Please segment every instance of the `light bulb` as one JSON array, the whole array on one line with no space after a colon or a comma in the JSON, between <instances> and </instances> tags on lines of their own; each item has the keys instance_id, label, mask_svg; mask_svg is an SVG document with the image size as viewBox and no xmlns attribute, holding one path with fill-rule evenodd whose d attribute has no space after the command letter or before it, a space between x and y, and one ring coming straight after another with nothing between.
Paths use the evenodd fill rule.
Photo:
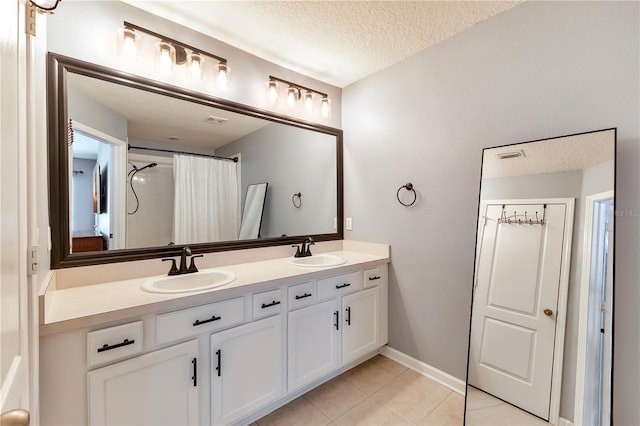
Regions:
<instances>
[{"instance_id":1,"label":"light bulb","mask_svg":"<svg viewBox=\"0 0 640 426\"><path fill-rule=\"evenodd\" d=\"M305 92L304 101L306 111L310 113L313 112L313 93L309 91Z\"/></svg>"},{"instance_id":2,"label":"light bulb","mask_svg":"<svg viewBox=\"0 0 640 426\"><path fill-rule=\"evenodd\" d=\"M287 105L291 108L295 108L298 97L298 89L294 87L289 87L287 90Z\"/></svg>"},{"instance_id":3,"label":"light bulb","mask_svg":"<svg viewBox=\"0 0 640 426\"><path fill-rule=\"evenodd\" d=\"M226 63L219 63L217 66L218 74L216 80L216 87L224 90L228 89L228 82L229 78L230 68Z\"/></svg>"},{"instance_id":4,"label":"light bulb","mask_svg":"<svg viewBox=\"0 0 640 426\"><path fill-rule=\"evenodd\" d=\"M123 31L123 35L122 52L124 56L130 59L135 59L137 56L136 39L136 35L135 31L131 29L125 28Z\"/></svg>"},{"instance_id":5,"label":"light bulb","mask_svg":"<svg viewBox=\"0 0 640 426\"><path fill-rule=\"evenodd\" d=\"M171 71L174 61L174 54L173 47L168 43L164 42L160 42L158 45L158 57L157 61L158 69L162 72L166 72Z\"/></svg>"},{"instance_id":6,"label":"light bulb","mask_svg":"<svg viewBox=\"0 0 640 426\"><path fill-rule=\"evenodd\" d=\"M270 80L267 85L268 89L268 103L272 105L276 103L278 96L277 86L277 82L272 80Z\"/></svg>"},{"instance_id":7,"label":"light bulb","mask_svg":"<svg viewBox=\"0 0 640 426\"><path fill-rule=\"evenodd\" d=\"M329 118L330 114L330 99L326 96L321 99L321 116L324 118Z\"/></svg>"},{"instance_id":8,"label":"light bulb","mask_svg":"<svg viewBox=\"0 0 640 426\"><path fill-rule=\"evenodd\" d=\"M199 82L202 78L202 58L199 54L195 53L191 53L189 56L189 78L194 82Z\"/></svg>"}]
</instances>

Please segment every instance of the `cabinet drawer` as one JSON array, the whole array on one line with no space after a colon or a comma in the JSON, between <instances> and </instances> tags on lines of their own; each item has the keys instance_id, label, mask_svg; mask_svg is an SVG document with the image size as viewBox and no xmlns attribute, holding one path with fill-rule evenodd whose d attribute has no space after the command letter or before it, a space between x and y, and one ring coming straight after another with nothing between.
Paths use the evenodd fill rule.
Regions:
<instances>
[{"instance_id":1,"label":"cabinet drawer","mask_svg":"<svg viewBox=\"0 0 640 426\"><path fill-rule=\"evenodd\" d=\"M289 310L292 310L296 309L313 304L317 300L316 287L314 281L304 283L295 285L288 288L288 296Z\"/></svg>"},{"instance_id":2,"label":"cabinet drawer","mask_svg":"<svg viewBox=\"0 0 640 426\"><path fill-rule=\"evenodd\" d=\"M87 335L87 362L89 367L122 359L142 352L143 344L143 325L142 321L135 322L90 332Z\"/></svg>"},{"instance_id":3,"label":"cabinet drawer","mask_svg":"<svg viewBox=\"0 0 640 426\"><path fill-rule=\"evenodd\" d=\"M161 344L196 335L221 329L233 325L238 324L244 321L244 297L239 297L234 299L218 302L159 315L157 317L157 343Z\"/></svg>"},{"instance_id":4,"label":"cabinet drawer","mask_svg":"<svg viewBox=\"0 0 640 426\"><path fill-rule=\"evenodd\" d=\"M283 302L282 293L281 289L276 289L274 290L268 291L256 294L253 295L253 318L256 319L280 313L282 312Z\"/></svg>"},{"instance_id":5,"label":"cabinet drawer","mask_svg":"<svg viewBox=\"0 0 640 426\"><path fill-rule=\"evenodd\" d=\"M342 294L345 294L362 289L362 273L359 271L352 273L318 280L318 299L320 300L335 296Z\"/></svg>"},{"instance_id":6,"label":"cabinet drawer","mask_svg":"<svg viewBox=\"0 0 640 426\"><path fill-rule=\"evenodd\" d=\"M364 288L372 287L381 283L386 282L387 276L386 271L387 273L387 265L381 265L374 268L370 269L364 271L363 276L363 284Z\"/></svg>"}]
</instances>

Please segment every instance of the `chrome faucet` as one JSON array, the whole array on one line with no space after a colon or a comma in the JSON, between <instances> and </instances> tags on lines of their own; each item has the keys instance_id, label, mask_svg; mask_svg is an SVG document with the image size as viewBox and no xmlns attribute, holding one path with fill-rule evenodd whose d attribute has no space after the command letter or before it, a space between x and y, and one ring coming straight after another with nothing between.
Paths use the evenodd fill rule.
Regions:
<instances>
[{"instance_id":1,"label":"chrome faucet","mask_svg":"<svg viewBox=\"0 0 640 426\"><path fill-rule=\"evenodd\" d=\"M293 257L305 257L312 256L312 254L310 250L310 246L315 244L315 243L314 239L310 237L306 237L303 241L300 246L296 245L291 246L297 248L296 253Z\"/></svg>"},{"instance_id":2,"label":"chrome faucet","mask_svg":"<svg viewBox=\"0 0 640 426\"><path fill-rule=\"evenodd\" d=\"M170 271L168 272L168 276L185 274L198 272L194 259L196 258L203 257L203 255L192 255L190 247L184 246L182 250L180 257L180 263L179 270L176 266L176 260L173 258L165 258L161 261L172 261L172 265ZM191 261L189 266L187 268L187 257L190 257Z\"/></svg>"}]
</instances>

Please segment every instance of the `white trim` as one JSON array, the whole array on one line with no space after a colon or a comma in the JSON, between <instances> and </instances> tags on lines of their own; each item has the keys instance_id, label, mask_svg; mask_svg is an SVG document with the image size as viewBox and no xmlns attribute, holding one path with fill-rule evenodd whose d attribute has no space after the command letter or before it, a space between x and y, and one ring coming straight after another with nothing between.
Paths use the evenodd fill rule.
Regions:
<instances>
[{"instance_id":1,"label":"white trim","mask_svg":"<svg viewBox=\"0 0 640 426\"><path fill-rule=\"evenodd\" d=\"M126 242L126 194L125 187L120 185L114 185L118 182L126 182L127 146L127 142L74 120L72 129L85 133L101 140L109 144L112 148L109 160L113 169L109 174L109 183L110 191L116 191L111 200L112 204L110 208L110 233L114 236L109 241L109 249L114 247L124 249ZM69 214L71 215L71 205ZM119 214L114 214L118 212L122 212Z\"/></svg>"},{"instance_id":2,"label":"white trim","mask_svg":"<svg viewBox=\"0 0 640 426\"><path fill-rule=\"evenodd\" d=\"M546 199L513 199L491 200L482 200L480 213L486 216L486 209L488 204L562 204L566 205L565 218L565 234L563 238L562 260L560 273L558 299L558 308L556 314L556 324L552 379L550 398L549 417L548 422L552 424L558 424L559 418L565 336L570 266L575 204L575 198L548 198Z\"/></svg>"},{"instance_id":3,"label":"white trim","mask_svg":"<svg viewBox=\"0 0 640 426\"><path fill-rule=\"evenodd\" d=\"M465 381L457 378L445 372L401 352L386 345L379 349L380 354L401 364L443 385L461 395L465 395L466 386Z\"/></svg>"},{"instance_id":4,"label":"white trim","mask_svg":"<svg viewBox=\"0 0 640 426\"><path fill-rule=\"evenodd\" d=\"M574 424L574 423L567 419L560 417L558 421L558 426L573 426Z\"/></svg>"},{"instance_id":5,"label":"white trim","mask_svg":"<svg viewBox=\"0 0 640 426\"><path fill-rule=\"evenodd\" d=\"M584 392L586 369L586 355L589 295L591 276L591 267L593 227L593 209L596 202L608 200L614 198L614 191L607 191L587 196L585 202L584 235L583 239L580 290L578 336L576 378L574 414L574 422L577 424L582 424L584 411Z\"/></svg>"}]
</instances>

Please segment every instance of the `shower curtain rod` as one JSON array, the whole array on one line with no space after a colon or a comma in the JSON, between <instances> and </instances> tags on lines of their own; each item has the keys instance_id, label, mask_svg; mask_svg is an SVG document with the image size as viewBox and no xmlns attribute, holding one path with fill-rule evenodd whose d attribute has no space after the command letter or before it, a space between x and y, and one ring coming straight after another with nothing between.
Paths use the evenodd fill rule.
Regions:
<instances>
[{"instance_id":1,"label":"shower curtain rod","mask_svg":"<svg viewBox=\"0 0 640 426\"><path fill-rule=\"evenodd\" d=\"M205 154L193 153L189 152L172 150L156 148L141 147L137 146L133 146L129 144L128 149L148 150L153 151L165 152L169 153L182 154L196 156L201 156L220 160L238 162L238 157L227 158L229 157L221 157L213 155Z\"/></svg>"}]
</instances>

